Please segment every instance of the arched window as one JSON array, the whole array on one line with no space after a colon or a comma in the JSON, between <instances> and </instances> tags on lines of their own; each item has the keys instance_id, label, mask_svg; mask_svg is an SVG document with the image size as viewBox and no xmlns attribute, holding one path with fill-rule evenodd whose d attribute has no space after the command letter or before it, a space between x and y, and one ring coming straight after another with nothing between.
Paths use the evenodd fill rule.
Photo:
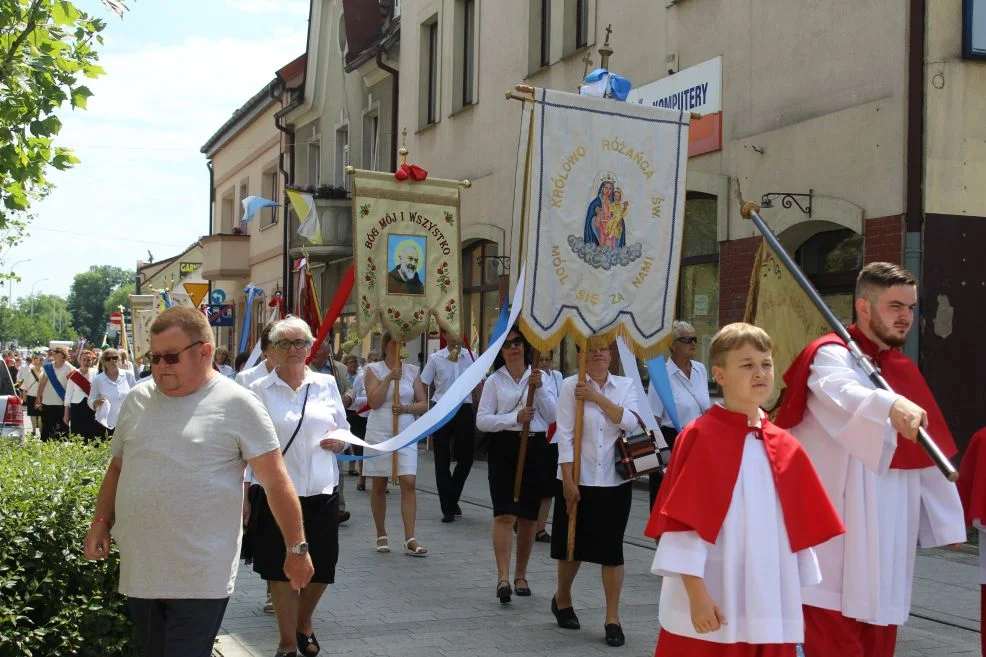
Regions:
<instances>
[{"instance_id":1,"label":"arched window","mask_svg":"<svg viewBox=\"0 0 986 657\"><path fill-rule=\"evenodd\" d=\"M853 304L856 277L863 266L864 254L863 235L846 228L817 233L805 241L795 252L795 259L825 301L844 325L851 324L854 319Z\"/></svg>"}]
</instances>

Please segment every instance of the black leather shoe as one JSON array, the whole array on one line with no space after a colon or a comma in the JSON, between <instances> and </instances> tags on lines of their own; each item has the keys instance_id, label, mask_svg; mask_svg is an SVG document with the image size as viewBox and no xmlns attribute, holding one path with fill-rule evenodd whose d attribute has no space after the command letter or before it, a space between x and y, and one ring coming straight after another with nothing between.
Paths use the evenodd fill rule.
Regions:
<instances>
[{"instance_id":1,"label":"black leather shoe","mask_svg":"<svg viewBox=\"0 0 986 657\"><path fill-rule=\"evenodd\" d=\"M532 595L528 580L525 578L514 578L514 591L517 596L522 597L528 597ZM517 584L522 580L526 585L522 587Z\"/></svg>"},{"instance_id":2,"label":"black leather shoe","mask_svg":"<svg viewBox=\"0 0 986 657\"><path fill-rule=\"evenodd\" d=\"M508 604L511 600L511 588L509 582L503 580L498 583L496 594L501 604Z\"/></svg>"},{"instance_id":3,"label":"black leather shoe","mask_svg":"<svg viewBox=\"0 0 986 657\"><path fill-rule=\"evenodd\" d=\"M455 506L454 516L462 516L463 514L461 508L457 503Z\"/></svg>"},{"instance_id":4,"label":"black leather shoe","mask_svg":"<svg viewBox=\"0 0 986 657\"><path fill-rule=\"evenodd\" d=\"M618 624L605 624L605 639L608 646L615 647L623 646L625 642L625 636L620 625Z\"/></svg>"},{"instance_id":5,"label":"black leather shoe","mask_svg":"<svg viewBox=\"0 0 986 657\"><path fill-rule=\"evenodd\" d=\"M561 629L579 630L581 627L578 619L573 607L568 607L564 609L559 609L554 595L551 601L551 610L555 617L558 625Z\"/></svg>"},{"instance_id":6,"label":"black leather shoe","mask_svg":"<svg viewBox=\"0 0 986 657\"><path fill-rule=\"evenodd\" d=\"M443 514L441 521L441 522L446 523L450 523L455 521L455 515L451 514Z\"/></svg>"}]
</instances>

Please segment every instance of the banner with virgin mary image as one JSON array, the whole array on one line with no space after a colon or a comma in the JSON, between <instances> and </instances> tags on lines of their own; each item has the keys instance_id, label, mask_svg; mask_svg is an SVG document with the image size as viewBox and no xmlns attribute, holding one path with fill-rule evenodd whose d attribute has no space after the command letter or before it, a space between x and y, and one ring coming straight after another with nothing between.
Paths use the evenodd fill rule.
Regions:
<instances>
[{"instance_id":1,"label":"banner with virgin mary image","mask_svg":"<svg viewBox=\"0 0 986 657\"><path fill-rule=\"evenodd\" d=\"M461 301L459 199L459 181L429 178L422 180L396 180L395 174L357 169L352 174L352 190L355 250L356 312L358 334L363 337L379 323L400 342L406 342L426 332L432 315L442 328L454 335L461 335Z\"/></svg>"},{"instance_id":2,"label":"banner with virgin mary image","mask_svg":"<svg viewBox=\"0 0 986 657\"><path fill-rule=\"evenodd\" d=\"M668 347L674 315L681 249L690 114L543 89L535 89L533 102L525 103L520 139L515 226L521 225L522 255L528 273L520 324L527 339L541 351L553 348L568 334L579 344L604 345L621 335L636 355L646 360Z\"/></svg>"}]
</instances>

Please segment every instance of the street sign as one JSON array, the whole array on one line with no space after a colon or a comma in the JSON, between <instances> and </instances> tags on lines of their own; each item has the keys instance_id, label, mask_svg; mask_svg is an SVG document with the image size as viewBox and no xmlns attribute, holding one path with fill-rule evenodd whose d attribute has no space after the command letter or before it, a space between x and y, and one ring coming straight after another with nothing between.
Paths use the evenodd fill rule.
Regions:
<instances>
[{"instance_id":1,"label":"street sign","mask_svg":"<svg viewBox=\"0 0 986 657\"><path fill-rule=\"evenodd\" d=\"M123 321L123 316L120 312L115 312L110 314L109 319L109 323L113 325L120 326Z\"/></svg>"},{"instance_id":2,"label":"street sign","mask_svg":"<svg viewBox=\"0 0 986 657\"><path fill-rule=\"evenodd\" d=\"M215 305L222 304L226 301L226 293L221 289L214 289L211 294L210 299L211 303Z\"/></svg>"},{"instance_id":3,"label":"street sign","mask_svg":"<svg viewBox=\"0 0 986 657\"><path fill-rule=\"evenodd\" d=\"M234 326L234 309L233 305L211 304L206 307L206 315L211 326L218 327L230 327Z\"/></svg>"}]
</instances>

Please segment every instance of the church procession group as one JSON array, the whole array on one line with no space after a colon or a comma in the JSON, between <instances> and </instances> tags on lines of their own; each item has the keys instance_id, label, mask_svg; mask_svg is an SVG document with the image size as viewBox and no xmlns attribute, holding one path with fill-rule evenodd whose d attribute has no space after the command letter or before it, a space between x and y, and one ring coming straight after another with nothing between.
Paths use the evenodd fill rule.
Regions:
<instances>
[{"instance_id":1,"label":"church procession group","mask_svg":"<svg viewBox=\"0 0 986 657\"><path fill-rule=\"evenodd\" d=\"M899 265L874 261L863 268L856 284L853 326L829 325L800 345L781 345L754 323L730 323L712 337L706 364L695 360L695 328L674 315L682 246L689 113L624 103L628 82L604 68L590 73L579 95L520 85L512 96L522 104L514 217L520 272L487 346L463 338L459 199L469 182L437 179L405 161L395 174L353 170L354 264L318 330L275 307L250 359L234 381L212 368L215 348L207 320L193 308L173 307L157 312L146 328L152 375L133 386L118 409L107 471L84 546L87 559L102 559L119 548L121 586L148 656L209 656L234 585L241 552L267 582L280 636L274 656L319 654L313 611L334 580L344 506L340 469L358 470L369 485L376 540L365 549L428 558L427 537L415 537L417 442L432 436L443 522L455 522L478 430L486 434L497 580L476 594L495 604L553 589L544 613L565 630L581 630L573 585L583 562L600 565L606 612L598 639L615 648L624 645L620 598L632 480L649 478L653 495L645 534L658 544L651 569L661 597L654 635L656 656L794 656L799 645L807 657L889 657L895 653L897 630L909 617L917 549L961 545L986 519L986 431L972 439L956 473L957 443L918 367L900 351L913 327L919 281ZM358 335L383 331L382 349L364 363L334 363L322 347L327 331L348 299L355 300ZM558 570L555 583L528 580L527 564L537 540L549 541ZM436 323L444 345L420 368L404 355L404 345L428 331ZM578 371L564 378L545 358L566 339L578 345ZM403 538L392 542L385 527L388 479L398 485ZM800 293L821 317L834 317L788 257L786 275L807 285ZM771 237L752 202L742 212ZM796 355L789 363L774 358L780 347ZM986 584L986 563L980 539L981 583ZM544 524L553 499L552 535ZM708 397L710 377L722 398Z\"/></svg>"}]
</instances>

